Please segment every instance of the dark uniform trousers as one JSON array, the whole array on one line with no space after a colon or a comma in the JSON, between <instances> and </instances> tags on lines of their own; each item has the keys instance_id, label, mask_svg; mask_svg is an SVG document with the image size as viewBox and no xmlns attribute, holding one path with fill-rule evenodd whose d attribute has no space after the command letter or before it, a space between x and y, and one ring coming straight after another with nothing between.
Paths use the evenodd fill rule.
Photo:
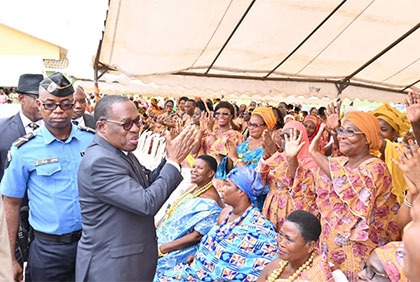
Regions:
<instances>
[{"instance_id":1,"label":"dark uniform trousers","mask_svg":"<svg viewBox=\"0 0 420 282\"><path fill-rule=\"evenodd\" d=\"M35 237L30 246L28 261L28 265L31 281L37 282L54 281L75 281L75 270L77 247L80 235L74 236L74 238L65 242L61 242L57 239L59 236L44 234L45 236L40 236L40 234L35 231ZM45 239L46 236L56 237L56 239L52 238Z\"/></svg>"}]
</instances>

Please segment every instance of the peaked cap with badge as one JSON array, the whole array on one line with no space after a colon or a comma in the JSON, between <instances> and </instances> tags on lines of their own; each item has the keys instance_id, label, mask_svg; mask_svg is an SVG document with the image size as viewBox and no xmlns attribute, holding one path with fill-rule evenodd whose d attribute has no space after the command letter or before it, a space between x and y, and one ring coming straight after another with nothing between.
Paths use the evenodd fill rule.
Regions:
<instances>
[{"instance_id":1,"label":"peaked cap with badge","mask_svg":"<svg viewBox=\"0 0 420 282\"><path fill-rule=\"evenodd\" d=\"M60 72L56 72L41 81L39 85L51 94L57 97L65 97L73 94L74 93L74 89L71 82L61 73Z\"/></svg>"},{"instance_id":2,"label":"peaked cap with badge","mask_svg":"<svg viewBox=\"0 0 420 282\"><path fill-rule=\"evenodd\" d=\"M38 96L39 94L39 87L40 83L44 78L42 74L22 74L19 78L18 87L17 85L16 91L17 93L22 94L30 94Z\"/></svg>"}]
</instances>

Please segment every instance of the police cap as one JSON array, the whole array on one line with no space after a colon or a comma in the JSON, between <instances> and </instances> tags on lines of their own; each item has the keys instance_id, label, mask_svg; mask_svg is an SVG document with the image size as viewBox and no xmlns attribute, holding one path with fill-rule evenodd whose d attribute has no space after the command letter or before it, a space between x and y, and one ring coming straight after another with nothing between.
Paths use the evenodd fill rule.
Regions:
<instances>
[{"instance_id":1,"label":"police cap","mask_svg":"<svg viewBox=\"0 0 420 282\"><path fill-rule=\"evenodd\" d=\"M51 94L58 97L64 97L70 95L74 93L74 89L71 82L61 73L60 72L56 72L43 80L40 82L40 86Z\"/></svg>"}]
</instances>

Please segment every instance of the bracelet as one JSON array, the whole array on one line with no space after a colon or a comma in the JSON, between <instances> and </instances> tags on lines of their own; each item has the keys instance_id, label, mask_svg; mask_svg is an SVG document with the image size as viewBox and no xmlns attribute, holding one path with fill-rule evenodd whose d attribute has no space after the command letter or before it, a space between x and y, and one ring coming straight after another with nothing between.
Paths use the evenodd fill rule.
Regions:
<instances>
[{"instance_id":1,"label":"bracelet","mask_svg":"<svg viewBox=\"0 0 420 282\"><path fill-rule=\"evenodd\" d=\"M409 202L408 203L407 196L406 194L404 198L404 203L408 208L412 208L413 206L413 204Z\"/></svg>"},{"instance_id":2,"label":"bracelet","mask_svg":"<svg viewBox=\"0 0 420 282\"><path fill-rule=\"evenodd\" d=\"M243 160L239 158L237 159L233 162L234 166L238 166L236 165L240 162L243 162Z\"/></svg>"},{"instance_id":3,"label":"bracelet","mask_svg":"<svg viewBox=\"0 0 420 282\"><path fill-rule=\"evenodd\" d=\"M160 257L158 258L163 257L167 255L167 253L162 253L160 249L160 246L158 246L158 257Z\"/></svg>"}]
</instances>

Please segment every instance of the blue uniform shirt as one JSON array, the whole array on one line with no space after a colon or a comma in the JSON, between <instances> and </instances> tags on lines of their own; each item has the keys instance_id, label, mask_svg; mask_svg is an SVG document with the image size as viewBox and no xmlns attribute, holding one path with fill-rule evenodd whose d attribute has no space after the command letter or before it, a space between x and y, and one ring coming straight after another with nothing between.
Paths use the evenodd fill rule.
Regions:
<instances>
[{"instance_id":1,"label":"blue uniform shirt","mask_svg":"<svg viewBox=\"0 0 420 282\"><path fill-rule=\"evenodd\" d=\"M77 175L80 162L88 145L92 142L94 134L86 131L82 131L79 127L73 126L69 137L66 141L57 140L44 125L36 133L35 137L19 147L12 145L11 152L12 159L1 182L1 191L4 196L23 199L26 189L28 189L29 208L29 222L35 230L46 233L59 235L69 233L81 229L81 213L78 198L78 190Z\"/></svg>"}]
</instances>

